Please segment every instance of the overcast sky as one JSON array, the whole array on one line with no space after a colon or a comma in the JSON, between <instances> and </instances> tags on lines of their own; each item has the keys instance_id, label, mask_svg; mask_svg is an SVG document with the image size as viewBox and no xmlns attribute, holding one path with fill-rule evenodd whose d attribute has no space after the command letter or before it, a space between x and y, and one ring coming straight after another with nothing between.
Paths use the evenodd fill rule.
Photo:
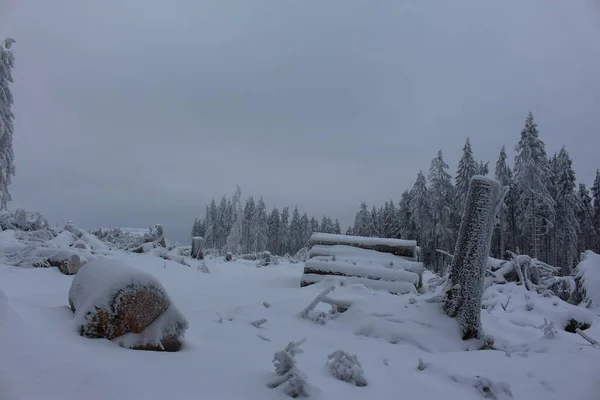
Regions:
<instances>
[{"instance_id":1,"label":"overcast sky","mask_svg":"<svg viewBox=\"0 0 600 400\"><path fill-rule=\"evenodd\" d=\"M502 144L512 152L529 109L533 112L550 154L565 144L574 159L578 179L590 185L600 161L600 4L594 0L455 0L324 1L234 0L102 0L0 0L0 35L16 38L14 82L16 125L14 144L17 174L10 189L14 200L10 207L42 212L52 221L62 224L72 218L82 227L145 226L162 221L171 237L186 241L194 216L202 216L209 198L232 194L239 183L245 195L263 196L269 207L288 205L316 215L328 214L339 219L345 227L351 221L360 201L381 204L411 186L419 170L427 170L438 149L442 149L453 174L466 136L470 136L476 158L495 162Z\"/></svg>"}]
</instances>

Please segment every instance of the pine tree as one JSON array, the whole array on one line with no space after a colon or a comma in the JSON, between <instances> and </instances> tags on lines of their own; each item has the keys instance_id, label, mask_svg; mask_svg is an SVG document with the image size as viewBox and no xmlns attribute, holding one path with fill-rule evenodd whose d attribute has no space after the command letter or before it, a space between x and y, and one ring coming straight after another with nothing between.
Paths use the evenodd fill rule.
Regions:
<instances>
[{"instance_id":1,"label":"pine tree","mask_svg":"<svg viewBox=\"0 0 600 400\"><path fill-rule=\"evenodd\" d=\"M239 186L237 186L236 190L231 203L232 203L233 221L232 226L226 240L227 244L227 251L236 254L242 253L243 232L244 216L241 201L241 190Z\"/></svg>"},{"instance_id":2,"label":"pine tree","mask_svg":"<svg viewBox=\"0 0 600 400\"><path fill-rule=\"evenodd\" d=\"M480 175L485 176L489 174L489 161L484 163L483 161L480 161L477 167L476 171L476 175Z\"/></svg>"},{"instance_id":3,"label":"pine tree","mask_svg":"<svg viewBox=\"0 0 600 400\"><path fill-rule=\"evenodd\" d=\"M299 211L297 207L295 207L292 213L292 218L290 222L290 249L292 254L294 254L300 250L303 246L302 239L302 228L300 220L300 216Z\"/></svg>"},{"instance_id":4,"label":"pine tree","mask_svg":"<svg viewBox=\"0 0 600 400\"><path fill-rule=\"evenodd\" d=\"M596 233L593 226L593 210L592 199L589 191L585 184L581 183L579 184L578 197L577 218L580 229L580 234L578 240L578 251L581 253L587 250L591 250L596 240Z\"/></svg>"},{"instance_id":5,"label":"pine tree","mask_svg":"<svg viewBox=\"0 0 600 400\"><path fill-rule=\"evenodd\" d=\"M515 207L514 184L512 172L506 161L507 157L505 146L503 146L496 164L495 173L495 179L498 180L503 187L508 187L509 190L504 198L504 203L499 211L498 218L498 223L495 230L492 245L492 255L497 258L504 258L507 247L515 251L514 238L516 236L515 217Z\"/></svg>"},{"instance_id":6,"label":"pine tree","mask_svg":"<svg viewBox=\"0 0 600 400\"><path fill-rule=\"evenodd\" d=\"M368 206L367 206L366 202L361 202L358 213L356 214L353 229L353 234L357 236L363 236L367 237L370 236L370 221L371 215L368 210Z\"/></svg>"},{"instance_id":7,"label":"pine tree","mask_svg":"<svg viewBox=\"0 0 600 400\"><path fill-rule=\"evenodd\" d=\"M339 222L338 219L335 219L335 221L333 225L333 234L341 234L341 227Z\"/></svg>"},{"instance_id":8,"label":"pine tree","mask_svg":"<svg viewBox=\"0 0 600 400\"><path fill-rule=\"evenodd\" d=\"M227 201L225 196L223 196L217 209L217 214L216 220L214 226L214 234L215 242L214 247L218 249L223 249L226 243L226 238L229 233L229 229L227 221Z\"/></svg>"},{"instance_id":9,"label":"pine tree","mask_svg":"<svg viewBox=\"0 0 600 400\"><path fill-rule=\"evenodd\" d=\"M262 196L257 203L253 217L253 225L255 226L255 230L253 250L255 252L261 252L267 250L268 234L268 218L265 204Z\"/></svg>"},{"instance_id":10,"label":"pine tree","mask_svg":"<svg viewBox=\"0 0 600 400\"><path fill-rule=\"evenodd\" d=\"M521 250L533 255L533 257L548 261L548 252L543 247L543 237L547 235L553 225L555 212L554 207L554 202L548 190L550 173L544 142L539 138L539 133L531 111L526 119L525 126L521 133L521 139L515 148L516 154L514 172L516 184L517 208L517 226L520 232L519 241Z\"/></svg>"},{"instance_id":11,"label":"pine tree","mask_svg":"<svg viewBox=\"0 0 600 400\"><path fill-rule=\"evenodd\" d=\"M310 238L311 234L311 229L310 222L306 213L304 213L300 219L301 235L302 247L304 247L308 246L308 242Z\"/></svg>"},{"instance_id":12,"label":"pine tree","mask_svg":"<svg viewBox=\"0 0 600 400\"><path fill-rule=\"evenodd\" d=\"M600 168L596 172L596 176L593 185L591 189L593 201L593 214L592 223L595 233L596 240L593 246L593 251L600 255Z\"/></svg>"},{"instance_id":13,"label":"pine tree","mask_svg":"<svg viewBox=\"0 0 600 400\"><path fill-rule=\"evenodd\" d=\"M216 248L216 227L218 215L217 207L214 198L211 201L210 205L207 209L207 213L205 219L206 224L205 235L205 244L207 248Z\"/></svg>"},{"instance_id":14,"label":"pine tree","mask_svg":"<svg viewBox=\"0 0 600 400\"><path fill-rule=\"evenodd\" d=\"M564 275L570 274L578 258L578 246L577 239L580 231L576 213L578 205L577 196L575 190L576 184L575 173L572 168L572 160L564 147L552 158L551 167L554 184L554 195L556 218L553 231L554 235L552 243L554 250L554 261L553 265L561 267Z\"/></svg>"},{"instance_id":15,"label":"pine tree","mask_svg":"<svg viewBox=\"0 0 600 400\"><path fill-rule=\"evenodd\" d=\"M315 217L313 216L310 221L310 229L311 235L316 232L320 232L319 224Z\"/></svg>"},{"instance_id":16,"label":"pine tree","mask_svg":"<svg viewBox=\"0 0 600 400\"><path fill-rule=\"evenodd\" d=\"M461 215L464 209L465 203L470 181L473 176L477 174L478 166L474 158L469 138L467 138L463 149L463 153L461 158L459 161L455 181L455 185L457 208Z\"/></svg>"},{"instance_id":17,"label":"pine tree","mask_svg":"<svg viewBox=\"0 0 600 400\"><path fill-rule=\"evenodd\" d=\"M12 76L12 69L14 66L14 56L11 48L15 41L11 38L6 38L0 45L0 211L5 211L11 198L8 187L11 183L11 177L15 175L14 156L12 145L14 130L14 115L12 111L13 99L12 93L10 89L10 85L13 81Z\"/></svg>"},{"instance_id":18,"label":"pine tree","mask_svg":"<svg viewBox=\"0 0 600 400\"><path fill-rule=\"evenodd\" d=\"M290 236L289 215L289 207L285 206L281 213L280 233L279 237L280 245L281 246L278 254L284 255L291 252L291 240Z\"/></svg>"},{"instance_id":19,"label":"pine tree","mask_svg":"<svg viewBox=\"0 0 600 400\"><path fill-rule=\"evenodd\" d=\"M369 222L369 236L372 237L380 237L381 235L380 218L380 214L377 209L376 206L373 206L371 212Z\"/></svg>"},{"instance_id":20,"label":"pine tree","mask_svg":"<svg viewBox=\"0 0 600 400\"><path fill-rule=\"evenodd\" d=\"M432 160L430 168L429 179L430 184L429 193L431 207L433 247L428 250L432 253L436 255L435 267L436 271L442 266L438 264L436 249L442 249L447 251L451 251L454 244L453 238L454 232L451 227L453 207L454 188L451 181L451 176L447 171L449 167L444 160L441 149L437 156Z\"/></svg>"},{"instance_id":21,"label":"pine tree","mask_svg":"<svg viewBox=\"0 0 600 400\"><path fill-rule=\"evenodd\" d=\"M421 247L423 261L427 266L431 266L434 260L435 254L431 251L432 243L432 220L431 209L429 199L429 191L427 187L426 179L421 170L410 192L410 202L409 206L410 214L410 222L414 227L414 232L415 238Z\"/></svg>"},{"instance_id":22,"label":"pine tree","mask_svg":"<svg viewBox=\"0 0 600 400\"><path fill-rule=\"evenodd\" d=\"M323 216L322 220L320 225L319 232L324 233L332 233L332 225L331 221L327 216Z\"/></svg>"},{"instance_id":23,"label":"pine tree","mask_svg":"<svg viewBox=\"0 0 600 400\"><path fill-rule=\"evenodd\" d=\"M256 205L253 196L250 196L247 200L244 209L243 232L243 245L244 251L248 253L254 251L253 248L256 241L256 228L255 211Z\"/></svg>"},{"instance_id":24,"label":"pine tree","mask_svg":"<svg viewBox=\"0 0 600 400\"><path fill-rule=\"evenodd\" d=\"M281 226L280 228L281 223L279 210L275 207L271 212L269 216L268 225L268 244L267 249L274 254L278 254L281 248L280 243L280 238Z\"/></svg>"},{"instance_id":25,"label":"pine tree","mask_svg":"<svg viewBox=\"0 0 600 400\"><path fill-rule=\"evenodd\" d=\"M411 212L410 206L412 197L411 196L411 191L405 190L402 195L397 212L396 224L394 224L393 237L398 238L402 238L411 240L415 240L417 236L415 230L416 228L412 221Z\"/></svg>"}]
</instances>

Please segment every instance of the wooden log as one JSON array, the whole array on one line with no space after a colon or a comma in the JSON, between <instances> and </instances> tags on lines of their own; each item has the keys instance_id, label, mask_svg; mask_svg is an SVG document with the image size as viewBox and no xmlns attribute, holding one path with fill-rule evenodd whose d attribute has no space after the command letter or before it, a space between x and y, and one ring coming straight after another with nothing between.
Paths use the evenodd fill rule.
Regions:
<instances>
[{"instance_id":1,"label":"wooden log","mask_svg":"<svg viewBox=\"0 0 600 400\"><path fill-rule=\"evenodd\" d=\"M444 306L444 310L447 315L458 319L463 340L474 338L481 338L483 334L480 320L481 302L484 286L484 279L490 248L496 214L502 202L505 191L498 181L481 176L474 176L470 182L466 204L449 276L449 289Z\"/></svg>"},{"instance_id":2,"label":"wooden log","mask_svg":"<svg viewBox=\"0 0 600 400\"><path fill-rule=\"evenodd\" d=\"M203 253L202 245L203 239L202 237L193 237L192 240L191 257L195 259L199 259L201 260L204 258Z\"/></svg>"},{"instance_id":3,"label":"wooden log","mask_svg":"<svg viewBox=\"0 0 600 400\"><path fill-rule=\"evenodd\" d=\"M417 260L417 245L416 241L408 240L393 239L366 237L343 235L320 233L314 233L309 240L309 246L321 245L324 246L343 245L372 250L392 254L413 260Z\"/></svg>"}]
</instances>

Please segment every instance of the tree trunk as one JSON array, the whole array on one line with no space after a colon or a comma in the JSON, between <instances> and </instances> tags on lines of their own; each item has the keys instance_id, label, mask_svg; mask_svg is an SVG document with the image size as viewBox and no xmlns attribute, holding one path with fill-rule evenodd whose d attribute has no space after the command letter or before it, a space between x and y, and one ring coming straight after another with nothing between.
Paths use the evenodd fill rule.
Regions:
<instances>
[{"instance_id":1,"label":"tree trunk","mask_svg":"<svg viewBox=\"0 0 600 400\"><path fill-rule=\"evenodd\" d=\"M191 258L198 259L202 260L204 257L203 258L203 253L202 244L203 238L197 236L192 238Z\"/></svg>"},{"instance_id":2,"label":"tree trunk","mask_svg":"<svg viewBox=\"0 0 600 400\"><path fill-rule=\"evenodd\" d=\"M467 199L467 203L461 225L449 277L450 288L444 306L444 310L447 315L458 319L463 340L474 338L481 338L482 334L480 315L485 272L490 250L495 218L497 212L505 193L498 181L480 176L476 176L471 179Z\"/></svg>"}]
</instances>

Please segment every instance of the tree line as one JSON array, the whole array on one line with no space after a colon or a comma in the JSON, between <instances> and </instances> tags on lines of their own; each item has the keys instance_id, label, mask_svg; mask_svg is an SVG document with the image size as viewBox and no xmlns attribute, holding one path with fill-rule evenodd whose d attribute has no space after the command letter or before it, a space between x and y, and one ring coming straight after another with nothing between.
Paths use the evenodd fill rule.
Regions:
<instances>
[{"instance_id":1,"label":"tree line","mask_svg":"<svg viewBox=\"0 0 600 400\"><path fill-rule=\"evenodd\" d=\"M204 238L204 247L209 248L223 250L235 253L250 253L268 251L274 254L282 255L289 254L293 255L305 246L313 232L341 234L340 222L325 215L319 222L313 215L310 219L306 212L301 215L296 206L291 212L289 206L284 207L281 211L276 207L269 212L262 196L257 201L253 196L249 196L242 206L241 193L239 186L234 194L230 199L223 195L218 206L214 198L206 208L204 219L196 218L193 225L191 236L199 236Z\"/></svg>"},{"instance_id":2,"label":"tree line","mask_svg":"<svg viewBox=\"0 0 600 400\"><path fill-rule=\"evenodd\" d=\"M570 155L564 147L549 157L533 116L529 113L515 149L514 165L509 165L505 147L500 150L493 177L509 189L495 225L491 254L495 258L508 258L507 250L519 254L527 254L547 263L560 267L564 274L569 274L578 261L582 251L589 250L600 252L600 170L597 170L595 180L590 190L585 183L577 182ZM366 203L361 203L353 224L345 233L354 235L412 239L417 240L422 250L422 258L426 264L439 272L447 265L449 260L438 249L452 253L456 242L470 180L474 175L489 175L488 164L475 159L468 137L462 150L462 155L453 181L441 149L431 162L427 177L421 170L412 188L404 191L398 204L391 200L379 208L374 206L370 211Z\"/></svg>"}]
</instances>

